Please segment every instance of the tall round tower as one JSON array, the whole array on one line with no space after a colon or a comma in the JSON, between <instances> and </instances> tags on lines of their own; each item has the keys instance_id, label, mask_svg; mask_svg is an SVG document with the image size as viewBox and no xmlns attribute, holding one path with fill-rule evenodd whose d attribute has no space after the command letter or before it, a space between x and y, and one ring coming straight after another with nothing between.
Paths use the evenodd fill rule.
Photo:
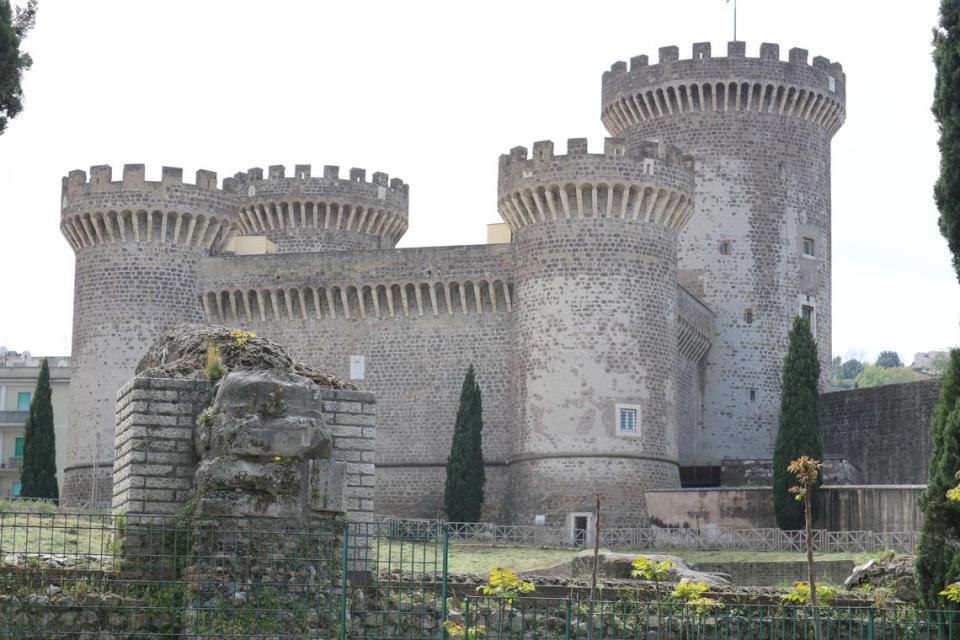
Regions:
<instances>
[{"instance_id":1,"label":"tall round tower","mask_svg":"<svg viewBox=\"0 0 960 640\"><path fill-rule=\"evenodd\" d=\"M196 285L197 260L220 249L229 236L237 205L234 180L225 181L225 190L218 189L216 173L198 170L195 185L182 184L182 169L163 167L161 182L147 182L143 165L124 165L122 181L113 181L110 166L92 166L88 182L85 171L73 171L62 182L61 231L76 252L72 355L74 368L70 393L70 427L65 440L65 477L61 492L62 505L75 506L87 503L109 504L112 497L112 474L116 392L131 376L150 343L166 329L180 322L203 320Z\"/></svg>"},{"instance_id":2,"label":"tall round tower","mask_svg":"<svg viewBox=\"0 0 960 640\"><path fill-rule=\"evenodd\" d=\"M693 214L693 159L655 141L637 144L628 152L623 140L607 139L603 154L588 154L586 139L568 140L567 155L554 155L553 142L535 142L531 159L521 146L500 158L498 211L513 229L515 246L516 430L511 468L513 521L522 524L534 523L536 515L545 515L547 524L587 529L597 493L602 494L607 521L617 527L647 523L644 489L679 487L676 434L675 364L677 337L676 234Z\"/></svg>"},{"instance_id":3,"label":"tall round tower","mask_svg":"<svg viewBox=\"0 0 960 640\"><path fill-rule=\"evenodd\" d=\"M659 49L659 64L649 65L645 55L614 64L603 77L602 120L611 134L625 137L629 150L651 136L679 146L697 158L696 183L697 215L680 235L678 250L679 281L716 312L716 336L706 362L702 437L679 444L682 465L719 465L723 459L768 459L772 456L780 399L780 378L790 325L796 315L809 316L819 347L823 384L828 379L831 354L831 261L830 142L845 118L845 78L841 65L818 56L808 65L806 50L791 48L788 61L781 61L778 44L761 44L759 58L746 58L744 42L729 42L726 58L712 58L709 43L694 44L692 59L680 60L677 46Z\"/></svg>"},{"instance_id":4,"label":"tall round tower","mask_svg":"<svg viewBox=\"0 0 960 640\"><path fill-rule=\"evenodd\" d=\"M272 165L265 180L262 169L255 168L236 175L242 196L239 218L240 229L245 234L265 236L276 244L279 253L295 253L340 250L393 248L408 228L408 185L398 178L390 180L387 174L379 172L373 173L371 182L367 182L365 168L350 168L348 180L340 178L338 166L323 166L323 177L311 177L311 165L295 165L294 177L286 177L284 165Z\"/></svg>"}]
</instances>

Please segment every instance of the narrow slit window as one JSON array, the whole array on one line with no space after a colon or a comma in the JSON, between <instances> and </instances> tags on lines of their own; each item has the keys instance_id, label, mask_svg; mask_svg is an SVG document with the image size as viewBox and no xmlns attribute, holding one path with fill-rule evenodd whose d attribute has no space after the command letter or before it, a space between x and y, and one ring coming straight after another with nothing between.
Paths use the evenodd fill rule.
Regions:
<instances>
[{"instance_id":1,"label":"narrow slit window","mask_svg":"<svg viewBox=\"0 0 960 640\"><path fill-rule=\"evenodd\" d=\"M815 241L813 238L805 237L803 239L803 255L809 257L815 257Z\"/></svg>"}]
</instances>

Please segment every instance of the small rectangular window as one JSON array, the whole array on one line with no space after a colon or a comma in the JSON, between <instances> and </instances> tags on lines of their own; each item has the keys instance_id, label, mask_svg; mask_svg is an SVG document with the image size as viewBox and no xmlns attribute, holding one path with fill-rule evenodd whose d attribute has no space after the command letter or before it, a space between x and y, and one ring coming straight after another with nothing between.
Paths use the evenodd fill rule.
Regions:
<instances>
[{"instance_id":1,"label":"small rectangular window","mask_svg":"<svg viewBox=\"0 0 960 640\"><path fill-rule=\"evenodd\" d=\"M22 484L20 481L16 481L13 483L12 494L15 497L20 497L22 489Z\"/></svg>"},{"instance_id":2,"label":"small rectangular window","mask_svg":"<svg viewBox=\"0 0 960 640\"><path fill-rule=\"evenodd\" d=\"M639 437L641 434L641 411L639 405L621 404L616 404L616 432L618 436Z\"/></svg>"},{"instance_id":3,"label":"small rectangular window","mask_svg":"<svg viewBox=\"0 0 960 640\"><path fill-rule=\"evenodd\" d=\"M621 432L636 433L636 422L637 412L633 409L621 409L619 419L619 428Z\"/></svg>"},{"instance_id":4,"label":"small rectangular window","mask_svg":"<svg viewBox=\"0 0 960 640\"><path fill-rule=\"evenodd\" d=\"M756 390L754 389L750 389L749 394L750 400L751 402L755 402L756 398Z\"/></svg>"},{"instance_id":5,"label":"small rectangular window","mask_svg":"<svg viewBox=\"0 0 960 640\"><path fill-rule=\"evenodd\" d=\"M815 242L813 238L803 237L803 255L810 257L815 257Z\"/></svg>"},{"instance_id":6,"label":"small rectangular window","mask_svg":"<svg viewBox=\"0 0 960 640\"><path fill-rule=\"evenodd\" d=\"M721 241L719 246L719 250L721 255L730 255L730 241Z\"/></svg>"},{"instance_id":7,"label":"small rectangular window","mask_svg":"<svg viewBox=\"0 0 960 640\"><path fill-rule=\"evenodd\" d=\"M17 397L17 411L29 411L30 407L31 399L31 392L18 392Z\"/></svg>"},{"instance_id":8,"label":"small rectangular window","mask_svg":"<svg viewBox=\"0 0 960 640\"><path fill-rule=\"evenodd\" d=\"M24 442L24 437L15 437L15 457L23 458Z\"/></svg>"}]
</instances>

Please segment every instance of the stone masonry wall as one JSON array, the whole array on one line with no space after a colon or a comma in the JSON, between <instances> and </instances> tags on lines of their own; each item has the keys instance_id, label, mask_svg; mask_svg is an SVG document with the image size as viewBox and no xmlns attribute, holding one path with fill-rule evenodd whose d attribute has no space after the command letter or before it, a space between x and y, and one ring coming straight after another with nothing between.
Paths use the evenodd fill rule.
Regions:
<instances>
[{"instance_id":1,"label":"stone masonry wall","mask_svg":"<svg viewBox=\"0 0 960 640\"><path fill-rule=\"evenodd\" d=\"M226 324L239 326L280 343L300 361L348 380L351 375L350 356L364 356L364 377L356 383L377 396L380 421L376 449L378 512L413 517L435 517L442 508L445 471L463 376L470 363L474 365L484 397L484 457L488 463L485 517L500 520L506 483L503 477L510 449L508 430L512 392L510 373L513 315L506 301L513 272L512 245L483 245L479 246L242 257L207 259L201 266L201 291L224 293L255 291L267 296L279 291L297 303L291 315L277 292L272 297L280 302L279 315L232 316L229 305L223 305ZM379 315L368 298L362 314L352 291L362 291L365 285L395 284L405 297L378 301ZM477 298L471 284L500 282L493 294L498 297L496 311L486 286ZM311 298L305 298L306 317L301 313L299 292L309 290ZM343 309L340 292L351 290L351 296ZM312 299L315 294L322 304L318 318ZM336 290L329 308L324 290ZM422 284L433 289L437 307ZM444 294L454 285L449 303ZM445 285L438 294L435 284Z\"/></svg>"},{"instance_id":2,"label":"stone masonry wall","mask_svg":"<svg viewBox=\"0 0 960 640\"><path fill-rule=\"evenodd\" d=\"M788 62L781 61L777 44L762 44L759 58L746 57L744 42L731 42L727 56L712 58L709 43L694 45L693 59L680 60L677 47L662 47L659 64L648 64L646 55L616 64L603 77L604 122L611 133L626 138L629 151L656 137L696 157L696 213L681 232L678 244L679 279L716 313L717 334L707 358L704 403L704 431L696 455L681 451L681 457L701 465L715 465L725 458L763 458L772 456L780 394L779 379L790 326L804 304L813 308L824 386L827 382L831 353L830 244L830 140L843 121L844 79L841 66L819 57L808 65L806 50L791 49ZM814 240L814 256L803 255L803 237ZM807 113L816 104L816 114Z\"/></svg>"},{"instance_id":3,"label":"stone masonry wall","mask_svg":"<svg viewBox=\"0 0 960 640\"><path fill-rule=\"evenodd\" d=\"M932 449L930 428L933 412L939 393L939 380L923 381L863 389L833 392L821 395L821 423L825 453L841 455L847 458L861 470L863 484L921 484L927 482L927 471Z\"/></svg>"},{"instance_id":4,"label":"stone masonry wall","mask_svg":"<svg viewBox=\"0 0 960 640\"><path fill-rule=\"evenodd\" d=\"M62 504L75 507L87 502L90 495L82 490L90 479L71 477L88 475L94 467L111 467L113 460L116 392L133 374L137 362L157 335L176 324L202 319L196 299L196 268L198 257L220 249L229 234L229 219L236 215L234 194L217 188L216 173L198 170L195 184L183 184L182 169L164 167L161 182L146 182L144 165L125 165L122 180L113 181L110 166L91 167L89 182L84 171L73 171L62 183L61 230L76 254L73 315L73 370L70 399L70 425L63 443L67 469L60 498Z\"/></svg>"},{"instance_id":5,"label":"stone masonry wall","mask_svg":"<svg viewBox=\"0 0 960 640\"><path fill-rule=\"evenodd\" d=\"M198 381L135 377L122 387L117 396L117 425L113 504L113 513L164 515L175 513L193 493L193 481L197 465L193 436L197 414L211 401L211 385L205 381ZM321 394L324 418L334 436L331 460L347 463L344 503L351 520L371 521L374 513L375 469L373 462L377 418L375 398L369 392L322 389Z\"/></svg>"},{"instance_id":6,"label":"stone masonry wall","mask_svg":"<svg viewBox=\"0 0 960 640\"><path fill-rule=\"evenodd\" d=\"M613 219L585 218L525 226L517 234L517 343L513 362L518 396L517 439L511 495L516 522L531 525L535 515L545 514L549 526L563 526L572 512L592 512L596 493L603 496L609 526L638 526L646 523L643 489L679 486L676 432L678 410L675 376L676 327L676 290L673 263L675 232L657 224ZM640 407L635 438L617 434L617 403Z\"/></svg>"}]
</instances>

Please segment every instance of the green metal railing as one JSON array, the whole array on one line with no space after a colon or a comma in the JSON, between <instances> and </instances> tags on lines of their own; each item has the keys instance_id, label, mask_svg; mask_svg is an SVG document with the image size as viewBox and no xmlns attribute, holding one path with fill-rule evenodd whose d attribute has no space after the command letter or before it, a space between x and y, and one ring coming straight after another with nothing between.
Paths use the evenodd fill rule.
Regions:
<instances>
[{"instance_id":1,"label":"green metal railing","mask_svg":"<svg viewBox=\"0 0 960 640\"><path fill-rule=\"evenodd\" d=\"M164 638L317 638L346 640L427 639L547 640L551 639L628 640L814 640L814 623L809 608L757 604L688 605L639 601L640 592L617 589L618 602L526 597L505 601L473 595L472 587L459 586L457 596L447 582L450 531L447 523L415 527L326 519L293 523L273 519L129 517L59 513L50 508L46 512L0 513L0 639L65 638L155 639ZM900 608L836 607L821 609L822 640L960 640L957 613Z\"/></svg>"},{"instance_id":2,"label":"green metal railing","mask_svg":"<svg viewBox=\"0 0 960 640\"><path fill-rule=\"evenodd\" d=\"M438 527L431 536L410 541L377 524L326 519L292 524L276 519L128 517L103 515L25 512L0 514L0 638L382 638L420 638L425 630L440 631L446 610L446 528Z\"/></svg>"},{"instance_id":3,"label":"green metal railing","mask_svg":"<svg viewBox=\"0 0 960 640\"><path fill-rule=\"evenodd\" d=\"M521 598L508 602L477 597L465 599L459 612L451 612L451 620L462 620L460 633L467 638L525 639L659 640L815 640L815 623L809 607L772 605L701 605L642 603L539 598ZM823 640L952 640L960 634L960 619L954 611L923 611L911 608L882 609L870 607L821 607L819 613Z\"/></svg>"}]
</instances>

